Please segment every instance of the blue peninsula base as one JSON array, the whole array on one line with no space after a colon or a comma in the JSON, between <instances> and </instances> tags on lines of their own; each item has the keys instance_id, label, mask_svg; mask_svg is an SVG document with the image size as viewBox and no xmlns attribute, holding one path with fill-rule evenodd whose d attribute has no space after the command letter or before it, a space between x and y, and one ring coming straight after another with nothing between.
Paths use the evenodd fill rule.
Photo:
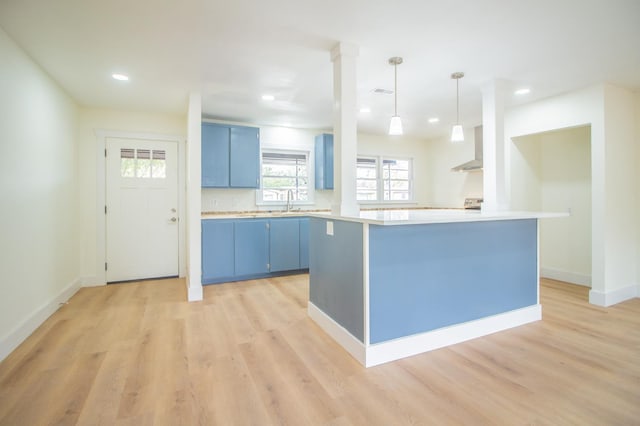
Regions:
<instances>
[{"instance_id":1,"label":"blue peninsula base","mask_svg":"<svg viewBox=\"0 0 640 426\"><path fill-rule=\"evenodd\" d=\"M380 225L354 220L312 217L310 223L310 287L309 316L360 362L367 367L391 361L496 332L541 319L538 281L538 230L536 218L432 223Z\"/></svg>"}]
</instances>

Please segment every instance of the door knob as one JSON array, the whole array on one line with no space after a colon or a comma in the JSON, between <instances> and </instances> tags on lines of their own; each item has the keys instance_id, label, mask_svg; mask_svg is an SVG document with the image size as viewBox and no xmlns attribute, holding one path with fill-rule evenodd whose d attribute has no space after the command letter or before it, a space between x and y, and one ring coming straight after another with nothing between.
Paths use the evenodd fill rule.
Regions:
<instances>
[{"instance_id":1,"label":"door knob","mask_svg":"<svg viewBox=\"0 0 640 426\"><path fill-rule=\"evenodd\" d=\"M175 217L173 217L169 220L172 222L177 222L177 218Z\"/></svg>"}]
</instances>

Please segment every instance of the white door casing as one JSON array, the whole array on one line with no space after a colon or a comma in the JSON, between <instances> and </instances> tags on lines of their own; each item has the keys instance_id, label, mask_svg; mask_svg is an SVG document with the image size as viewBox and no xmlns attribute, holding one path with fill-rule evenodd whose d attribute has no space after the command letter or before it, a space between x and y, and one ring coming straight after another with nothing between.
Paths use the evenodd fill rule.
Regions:
<instances>
[{"instance_id":1,"label":"white door casing","mask_svg":"<svg viewBox=\"0 0 640 426\"><path fill-rule=\"evenodd\" d=\"M115 138L106 138L107 155L105 164L106 200L106 282L112 282L173 276L179 276L179 225L178 182L178 150L177 143L170 141Z\"/></svg>"}]
</instances>

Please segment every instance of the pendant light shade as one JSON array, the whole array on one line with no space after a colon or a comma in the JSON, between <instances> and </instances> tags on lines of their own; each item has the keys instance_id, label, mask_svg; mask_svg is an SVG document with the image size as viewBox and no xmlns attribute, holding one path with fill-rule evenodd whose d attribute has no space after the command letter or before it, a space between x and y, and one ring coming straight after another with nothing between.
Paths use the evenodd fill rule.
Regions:
<instances>
[{"instance_id":1,"label":"pendant light shade","mask_svg":"<svg viewBox=\"0 0 640 426\"><path fill-rule=\"evenodd\" d=\"M464 77L464 72L456 72L451 74L451 78L456 80L456 124L452 127L451 140L453 142L460 142L464 141L464 134L462 126L459 123L459 79Z\"/></svg>"},{"instance_id":2,"label":"pendant light shade","mask_svg":"<svg viewBox=\"0 0 640 426\"><path fill-rule=\"evenodd\" d=\"M403 129L401 119L397 112L397 66L403 63L403 59L400 57L393 57L388 60L389 64L394 66L394 114L391 119L389 129L389 135L403 135Z\"/></svg>"},{"instance_id":3,"label":"pendant light shade","mask_svg":"<svg viewBox=\"0 0 640 426\"><path fill-rule=\"evenodd\" d=\"M463 130L461 125L457 124L453 126L451 136L451 141L454 142L460 142L464 141L464 135Z\"/></svg>"},{"instance_id":4,"label":"pendant light shade","mask_svg":"<svg viewBox=\"0 0 640 426\"><path fill-rule=\"evenodd\" d=\"M389 127L389 135L402 135L403 133L403 129L401 119L398 115L393 115L391 119Z\"/></svg>"}]
</instances>

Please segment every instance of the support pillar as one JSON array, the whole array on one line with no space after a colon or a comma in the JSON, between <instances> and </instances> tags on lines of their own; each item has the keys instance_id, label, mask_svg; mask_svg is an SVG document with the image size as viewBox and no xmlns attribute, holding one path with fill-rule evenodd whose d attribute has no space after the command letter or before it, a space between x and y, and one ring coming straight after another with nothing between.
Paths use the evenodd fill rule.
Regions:
<instances>
[{"instance_id":1,"label":"support pillar","mask_svg":"<svg viewBox=\"0 0 640 426\"><path fill-rule=\"evenodd\" d=\"M332 205L332 214L344 216L358 216L360 211L356 199L356 172L357 150L357 96L356 73L356 59L358 55L358 47L352 44L340 42L331 50L331 59L333 63L334 89L333 123L334 143L334 191Z\"/></svg>"},{"instance_id":2,"label":"support pillar","mask_svg":"<svg viewBox=\"0 0 640 426\"><path fill-rule=\"evenodd\" d=\"M483 155L483 211L493 211L508 210L509 204L507 174L508 161L505 148L504 117L504 103L505 83L500 80L495 80L482 89Z\"/></svg>"}]
</instances>

